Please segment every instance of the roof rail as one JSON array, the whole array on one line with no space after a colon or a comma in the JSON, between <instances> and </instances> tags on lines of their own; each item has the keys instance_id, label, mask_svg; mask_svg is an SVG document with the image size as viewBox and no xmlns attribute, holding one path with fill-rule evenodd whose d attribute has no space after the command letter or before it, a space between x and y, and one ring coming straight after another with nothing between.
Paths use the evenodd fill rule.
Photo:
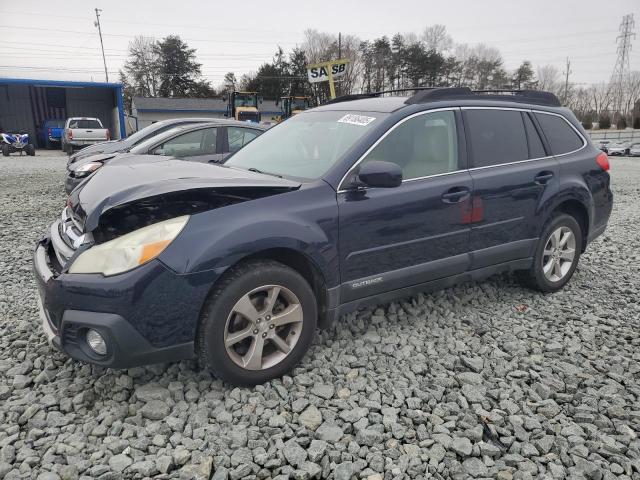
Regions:
<instances>
[{"instance_id":1,"label":"roof rail","mask_svg":"<svg viewBox=\"0 0 640 480\"><path fill-rule=\"evenodd\" d=\"M338 103L360 99L368 98L372 98L380 96L384 94L428 90L433 90L437 87L412 87L414 88L409 88L393 89L381 91L365 93L344 95L328 101L323 104L325 105Z\"/></svg>"},{"instance_id":2,"label":"roof rail","mask_svg":"<svg viewBox=\"0 0 640 480\"><path fill-rule=\"evenodd\" d=\"M552 93L544 91L526 90L492 89L494 90L472 90L467 87L458 87L448 88L444 87L421 91L409 98L405 103L410 104L417 104L441 100L464 99L477 99L484 96L492 96L494 99L499 100L556 106L562 106L557 97Z\"/></svg>"}]
</instances>

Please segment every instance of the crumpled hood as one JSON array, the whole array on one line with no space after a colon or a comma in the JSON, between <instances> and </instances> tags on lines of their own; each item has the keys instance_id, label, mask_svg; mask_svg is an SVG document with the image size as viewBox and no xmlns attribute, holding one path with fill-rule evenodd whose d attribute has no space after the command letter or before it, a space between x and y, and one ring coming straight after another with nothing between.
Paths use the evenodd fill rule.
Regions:
<instances>
[{"instance_id":1,"label":"crumpled hood","mask_svg":"<svg viewBox=\"0 0 640 480\"><path fill-rule=\"evenodd\" d=\"M98 153L90 155L83 157L68 165L67 168L70 171L74 171L86 164L94 162L105 162L114 158L119 153L115 152L116 153Z\"/></svg>"},{"instance_id":2,"label":"crumpled hood","mask_svg":"<svg viewBox=\"0 0 640 480\"><path fill-rule=\"evenodd\" d=\"M119 162L113 161L98 170L86 181L71 193L68 203L84 225L84 231L89 232L96 228L101 215L111 208L146 198L190 190L206 189L220 191L243 188L253 188L263 190L271 189L277 192L298 189L302 183L273 176L225 166L180 160L169 157L143 155L139 156L128 155L125 161Z\"/></svg>"},{"instance_id":3,"label":"crumpled hood","mask_svg":"<svg viewBox=\"0 0 640 480\"><path fill-rule=\"evenodd\" d=\"M123 151L129 148L129 144L124 140L113 140L99 143L85 147L73 155L69 159L69 164L75 164L87 157L97 154L106 153L115 153Z\"/></svg>"}]
</instances>

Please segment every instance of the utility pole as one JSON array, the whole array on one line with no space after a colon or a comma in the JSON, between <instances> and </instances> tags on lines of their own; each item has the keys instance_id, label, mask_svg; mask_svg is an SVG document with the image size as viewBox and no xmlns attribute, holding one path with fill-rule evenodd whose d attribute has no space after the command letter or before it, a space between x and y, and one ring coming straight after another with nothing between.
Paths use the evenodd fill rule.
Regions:
<instances>
[{"instance_id":1,"label":"utility pole","mask_svg":"<svg viewBox=\"0 0 640 480\"><path fill-rule=\"evenodd\" d=\"M106 82L108 83L109 81L108 72L107 68L103 42L101 30L100 19L100 15L101 9L95 8L96 18L96 22L94 22L94 26L98 28L101 46L103 62L104 66Z\"/></svg>"},{"instance_id":2,"label":"utility pole","mask_svg":"<svg viewBox=\"0 0 640 480\"><path fill-rule=\"evenodd\" d=\"M338 59L339 61L342 57L341 52L341 32L339 32L338 41ZM338 89L340 90L340 85L338 85ZM335 95L335 92L334 93Z\"/></svg>"},{"instance_id":3,"label":"utility pole","mask_svg":"<svg viewBox=\"0 0 640 480\"><path fill-rule=\"evenodd\" d=\"M566 106L568 96L569 78L570 73L572 73L570 69L570 61L568 57L567 56L566 63L565 79L564 98L564 103Z\"/></svg>"}]
</instances>

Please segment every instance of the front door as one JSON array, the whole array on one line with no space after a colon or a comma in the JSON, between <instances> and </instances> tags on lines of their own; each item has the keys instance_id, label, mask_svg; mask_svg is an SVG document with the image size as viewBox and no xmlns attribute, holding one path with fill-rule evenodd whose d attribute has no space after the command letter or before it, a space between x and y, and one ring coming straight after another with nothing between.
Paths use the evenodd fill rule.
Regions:
<instances>
[{"instance_id":1,"label":"front door","mask_svg":"<svg viewBox=\"0 0 640 480\"><path fill-rule=\"evenodd\" d=\"M345 177L338 193L339 219L339 243L341 270L341 302L346 302L464 272L468 267L469 228L468 219L468 207L472 192L472 181L465 164L462 144L456 126L460 113L452 109L417 114L402 121L392 129L368 152L360 163ZM358 166L370 160L381 160L397 163L403 170L403 183L397 188L369 188L362 190L351 188L349 183L357 174Z\"/></svg>"}]
</instances>

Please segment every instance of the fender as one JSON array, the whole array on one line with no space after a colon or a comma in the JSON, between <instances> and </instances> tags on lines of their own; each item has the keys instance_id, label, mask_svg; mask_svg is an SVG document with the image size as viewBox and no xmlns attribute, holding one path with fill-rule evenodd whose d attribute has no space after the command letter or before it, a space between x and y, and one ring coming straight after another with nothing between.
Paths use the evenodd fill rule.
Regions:
<instances>
[{"instance_id":1,"label":"fender","mask_svg":"<svg viewBox=\"0 0 640 480\"><path fill-rule=\"evenodd\" d=\"M556 195L549 199L544 208L548 214L563 203L571 200L579 202L586 210L588 218L588 231L591 230L593 222L595 206L592 196L586 184L578 178L572 177L564 178L559 188L559 192Z\"/></svg>"},{"instance_id":2,"label":"fender","mask_svg":"<svg viewBox=\"0 0 640 480\"><path fill-rule=\"evenodd\" d=\"M328 288L339 285L339 271L337 246L338 224L337 204L335 191L324 182L319 182L295 192L295 202L289 200L291 193L285 193L229 206L193 215L189 221L189 228L160 255L160 260L177 273L188 274L213 270L217 276L244 258L262 251L275 248L287 248L303 254L318 266ZM256 202L260 202L259 215L256 215ZM187 256L183 254L185 250L191 253Z\"/></svg>"}]
</instances>

